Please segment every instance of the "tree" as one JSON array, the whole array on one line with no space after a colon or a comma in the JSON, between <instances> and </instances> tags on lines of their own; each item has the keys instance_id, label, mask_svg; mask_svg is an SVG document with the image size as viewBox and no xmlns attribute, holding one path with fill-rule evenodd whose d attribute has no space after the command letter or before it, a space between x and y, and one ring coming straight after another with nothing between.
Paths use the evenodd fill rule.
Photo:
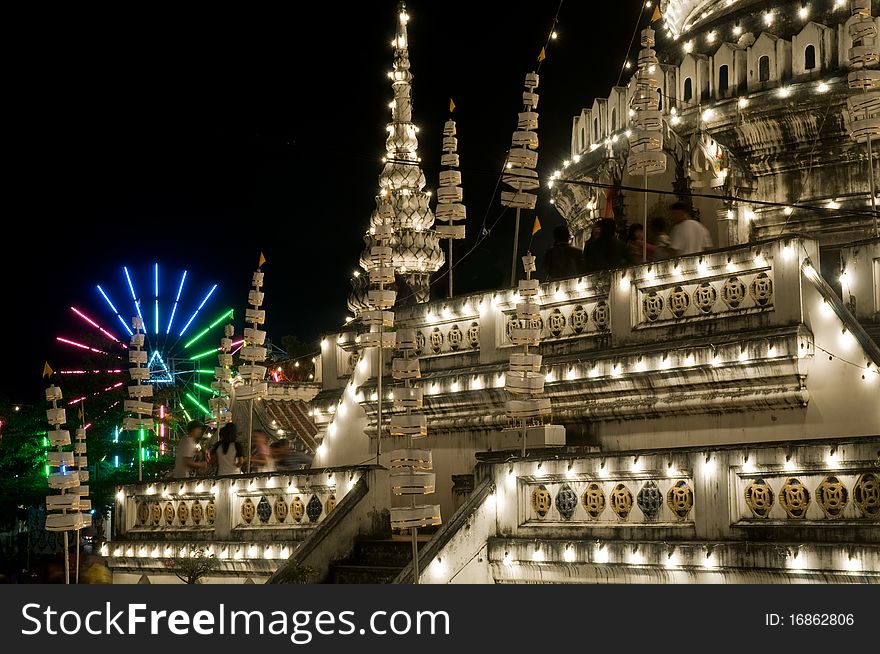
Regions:
<instances>
[{"instance_id":1,"label":"tree","mask_svg":"<svg viewBox=\"0 0 880 654\"><path fill-rule=\"evenodd\" d=\"M205 547L189 544L185 555L174 558L167 559L165 565L170 570L182 581L187 584L197 584L206 576L220 567L220 561L212 554L208 555Z\"/></svg>"}]
</instances>

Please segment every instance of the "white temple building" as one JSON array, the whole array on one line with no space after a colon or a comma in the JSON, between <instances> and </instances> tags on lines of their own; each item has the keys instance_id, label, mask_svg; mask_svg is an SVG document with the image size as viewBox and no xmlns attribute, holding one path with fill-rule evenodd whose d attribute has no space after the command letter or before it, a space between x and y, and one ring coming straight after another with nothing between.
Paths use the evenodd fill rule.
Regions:
<instances>
[{"instance_id":1,"label":"white temple building","mask_svg":"<svg viewBox=\"0 0 880 654\"><path fill-rule=\"evenodd\" d=\"M428 302L427 282L444 261L420 167L412 116L406 9L399 10L392 77L393 100L376 208L390 201L394 211L393 264L419 301L394 308L394 329L414 329L428 429L422 447L431 451L443 523L421 545L418 576L422 583L877 583L880 576L880 254L868 153L880 128L880 49L876 11L869 1L664 0L655 25L659 123L666 170L646 178L628 173L636 77L581 110L573 107L571 155L540 182L552 182L551 199L580 242L611 203L616 218L637 222L663 211L677 196L692 198L717 247L701 253L539 284L539 314L527 326L540 331L540 371L552 414L534 418L523 433L507 416L506 374L515 351L521 288L507 288ZM392 363L360 345L367 328L354 319L345 329L323 335L318 363L320 392L308 402L319 446L312 469L301 474L184 480L119 487L113 540L106 545L115 581L171 582L160 561L192 542L207 542L222 564L209 582L288 582L302 566L313 567L322 581L414 581L408 543L389 537L388 415L394 414ZM357 281L348 305L357 313L364 311L367 285ZM377 428L377 375L383 376L383 424ZM373 239L368 228L362 267L368 277Z\"/></svg>"}]
</instances>

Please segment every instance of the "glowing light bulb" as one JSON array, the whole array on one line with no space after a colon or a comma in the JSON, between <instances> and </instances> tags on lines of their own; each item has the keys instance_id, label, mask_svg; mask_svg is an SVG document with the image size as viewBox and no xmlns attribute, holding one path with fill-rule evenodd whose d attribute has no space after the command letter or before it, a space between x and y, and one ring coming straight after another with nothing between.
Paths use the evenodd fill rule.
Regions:
<instances>
[{"instance_id":1,"label":"glowing light bulb","mask_svg":"<svg viewBox=\"0 0 880 654\"><path fill-rule=\"evenodd\" d=\"M739 98L737 103L739 108L742 109L748 106L749 102L750 101L746 98Z\"/></svg>"},{"instance_id":2,"label":"glowing light bulb","mask_svg":"<svg viewBox=\"0 0 880 654\"><path fill-rule=\"evenodd\" d=\"M683 48L685 53L691 53L693 49L693 41L689 40L684 43Z\"/></svg>"},{"instance_id":3,"label":"glowing light bulb","mask_svg":"<svg viewBox=\"0 0 880 654\"><path fill-rule=\"evenodd\" d=\"M829 85L825 82L819 82L815 90L819 93L825 93L830 89Z\"/></svg>"}]
</instances>

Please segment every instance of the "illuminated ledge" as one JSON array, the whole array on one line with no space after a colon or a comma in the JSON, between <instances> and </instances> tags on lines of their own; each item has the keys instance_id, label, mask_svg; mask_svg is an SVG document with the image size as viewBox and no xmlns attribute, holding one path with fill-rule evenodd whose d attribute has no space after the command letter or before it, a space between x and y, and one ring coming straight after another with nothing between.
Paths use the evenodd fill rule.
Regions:
<instances>
[{"instance_id":1,"label":"illuminated ledge","mask_svg":"<svg viewBox=\"0 0 880 654\"><path fill-rule=\"evenodd\" d=\"M664 415L735 413L751 410L798 408L806 406L810 397L805 384L806 373L801 364L813 355L813 337L804 325L711 338L687 339L680 348L675 342L613 349L590 353L593 358L545 357L545 369L549 371L544 394L552 400L554 420L601 419L639 419ZM454 374L424 375L425 409L431 430L470 428L496 428L506 426L505 403L507 396L503 388L504 367L496 365L459 370ZM369 419L374 419L376 411L374 389L372 383L362 386L358 398Z\"/></svg>"},{"instance_id":2,"label":"illuminated ledge","mask_svg":"<svg viewBox=\"0 0 880 654\"><path fill-rule=\"evenodd\" d=\"M491 572L497 583L718 583L790 583L795 581L821 583L880 583L880 544L823 544L689 541L661 542L654 541L550 540L489 538L488 555Z\"/></svg>"}]
</instances>

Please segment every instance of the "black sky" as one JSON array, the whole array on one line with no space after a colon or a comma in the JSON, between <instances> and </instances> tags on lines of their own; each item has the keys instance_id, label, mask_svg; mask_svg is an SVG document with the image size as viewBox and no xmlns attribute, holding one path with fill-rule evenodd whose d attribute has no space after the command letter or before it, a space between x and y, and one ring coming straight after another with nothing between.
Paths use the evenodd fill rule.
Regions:
<instances>
[{"instance_id":1,"label":"black sky","mask_svg":"<svg viewBox=\"0 0 880 654\"><path fill-rule=\"evenodd\" d=\"M240 4L225 14L216 5L190 14L154 5L114 5L112 9L53 9L28 5L6 19L9 53L5 87L7 174L0 269L3 298L2 340L7 356L0 392L19 402L37 402L42 362L66 357L52 342L57 333L83 331L70 318L70 304L93 308L110 325L93 285L110 280L122 297L119 269L125 263L142 272L155 260L167 271L189 268L194 279L219 281L222 303L242 307L259 251L266 252L267 329L276 340L288 333L310 340L344 320L348 281L363 245L361 237L374 204L391 92L387 79L397 2L375 1L356 3L292 3L270 8ZM522 77L531 67L557 9L558 0L412 0L408 5L415 116L429 188L436 188L440 135L450 96L455 97L469 237L459 250L469 249L487 212L493 223L501 206L488 204L520 105ZM614 85L641 6L639 2L600 3L592 0L566 0L541 79L540 167L543 179L567 156L572 115ZM456 272L456 286L461 292L505 284L512 238L512 216L505 217L482 246ZM550 228L561 220L542 196L538 211L545 228L533 247L539 253L548 246Z\"/></svg>"}]
</instances>

